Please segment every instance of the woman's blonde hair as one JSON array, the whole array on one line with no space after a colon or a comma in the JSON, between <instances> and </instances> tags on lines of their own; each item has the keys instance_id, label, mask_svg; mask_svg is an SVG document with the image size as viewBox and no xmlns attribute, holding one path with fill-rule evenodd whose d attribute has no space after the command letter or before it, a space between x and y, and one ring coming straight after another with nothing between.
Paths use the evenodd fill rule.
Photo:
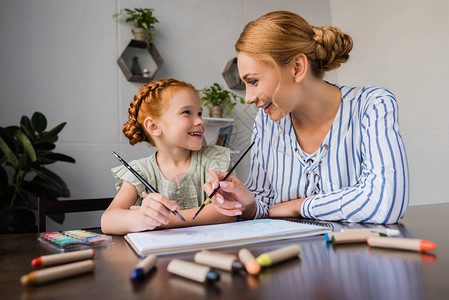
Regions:
<instances>
[{"instance_id":1,"label":"woman's blonde hair","mask_svg":"<svg viewBox=\"0 0 449 300\"><path fill-rule=\"evenodd\" d=\"M339 28L327 26L319 27L311 26L307 21L297 14L287 11L274 11L266 14L247 24L236 43L235 48L237 52L245 52L257 58L268 62L275 63L276 67L281 67L287 65L297 54L305 54L309 61L313 75L318 78L322 78L325 72L336 69L349 58L349 53L352 49L353 45L352 37L342 32Z\"/></svg>"},{"instance_id":2,"label":"woman's blonde hair","mask_svg":"<svg viewBox=\"0 0 449 300\"><path fill-rule=\"evenodd\" d=\"M197 91L191 84L173 79L164 79L155 82L151 82L141 87L138 93L134 96L134 100L130 104L128 120L123 126L122 131L129 140L131 145L144 141L149 143L152 147L156 145L150 134L145 129L143 124L145 119L148 117L155 119L159 118L168 105L169 101L177 91L184 88L188 88Z\"/></svg>"}]
</instances>

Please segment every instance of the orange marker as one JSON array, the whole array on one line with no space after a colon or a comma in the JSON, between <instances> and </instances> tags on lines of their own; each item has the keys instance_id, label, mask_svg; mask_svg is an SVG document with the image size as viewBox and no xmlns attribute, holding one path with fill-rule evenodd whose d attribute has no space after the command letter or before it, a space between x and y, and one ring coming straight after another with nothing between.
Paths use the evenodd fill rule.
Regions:
<instances>
[{"instance_id":1,"label":"orange marker","mask_svg":"<svg viewBox=\"0 0 449 300\"><path fill-rule=\"evenodd\" d=\"M260 266L255 258L250 251L244 248L243 248L238 253L240 261L244 264L246 269L249 273L253 275L257 275L260 271Z\"/></svg>"},{"instance_id":2,"label":"orange marker","mask_svg":"<svg viewBox=\"0 0 449 300\"><path fill-rule=\"evenodd\" d=\"M32 260L31 266L36 267L43 267L61 264L93 258L95 253L93 249L88 249L84 250L77 251L64 253L49 255L42 256Z\"/></svg>"},{"instance_id":3,"label":"orange marker","mask_svg":"<svg viewBox=\"0 0 449 300\"><path fill-rule=\"evenodd\" d=\"M418 251L430 251L436 249L436 244L430 241L422 240L418 239L404 238L377 237L376 237L368 237L367 242L370 246L375 247L389 248L405 250Z\"/></svg>"}]
</instances>

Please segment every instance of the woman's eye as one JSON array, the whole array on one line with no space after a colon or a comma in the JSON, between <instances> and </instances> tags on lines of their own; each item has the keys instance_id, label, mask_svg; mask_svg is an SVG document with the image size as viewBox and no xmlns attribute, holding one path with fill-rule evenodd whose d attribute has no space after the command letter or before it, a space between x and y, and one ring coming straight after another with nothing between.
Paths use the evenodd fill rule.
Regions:
<instances>
[{"instance_id":1,"label":"woman's eye","mask_svg":"<svg viewBox=\"0 0 449 300\"><path fill-rule=\"evenodd\" d=\"M259 80L253 79L251 80L250 81L249 79L248 84L252 85L256 85L258 81Z\"/></svg>"}]
</instances>

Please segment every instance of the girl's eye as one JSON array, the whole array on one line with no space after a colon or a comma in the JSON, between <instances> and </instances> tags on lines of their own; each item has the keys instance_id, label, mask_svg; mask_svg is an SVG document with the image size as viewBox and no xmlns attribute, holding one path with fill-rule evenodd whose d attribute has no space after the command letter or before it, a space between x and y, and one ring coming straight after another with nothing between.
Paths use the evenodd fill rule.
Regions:
<instances>
[{"instance_id":1,"label":"girl's eye","mask_svg":"<svg viewBox=\"0 0 449 300\"><path fill-rule=\"evenodd\" d=\"M199 112L198 115L200 117L202 117L202 112Z\"/></svg>"},{"instance_id":2,"label":"girl's eye","mask_svg":"<svg viewBox=\"0 0 449 300\"><path fill-rule=\"evenodd\" d=\"M187 111L183 111L182 114L186 114L190 115L190 111L186 110Z\"/></svg>"}]
</instances>

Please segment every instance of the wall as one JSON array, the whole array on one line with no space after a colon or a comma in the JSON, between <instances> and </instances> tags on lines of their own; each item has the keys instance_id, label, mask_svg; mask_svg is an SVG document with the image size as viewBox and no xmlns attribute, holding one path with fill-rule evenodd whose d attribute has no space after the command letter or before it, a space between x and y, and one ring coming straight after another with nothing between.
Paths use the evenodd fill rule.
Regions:
<instances>
[{"instance_id":1,"label":"wall","mask_svg":"<svg viewBox=\"0 0 449 300\"><path fill-rule=\"evenodd\" d=\"M449 103L446 90L449 82L449 2L444 0L419 1L415 0L377 1L364 1L362 6L358 0L330 1L332 22L352 36L354 40L354 48L349 62L341 67L337 73L340 82L349 85L375 85L389 88L396 95L399 105L399 117L401 131L407 151L410 173L410 205L449 202L445 188L447 176L446 171L449 166L449 157L446 152L449 147Z\"/></svg>"},{"instance_id":2,"label":"wall","mask_svg":"<svg viewBox=\"0 0 449 300\"><path fill-rule=\"evenodd\" d=\"M110 153L115 150L128 160L149 155L153 150L144 145L130 146L121 133L121 126L126 120L129 103L141 84L128 82L121 72L116 61L132 37L130 24L118 23L111 16L122 8L147 7L154 8L157 19L155 43L165 62L155 79L172 77L188 81L200 89L215 82L226 85L221 74L228 60L235 56L234 44L245 24L249 21L269 11L284 9L296 11L314 24L331 24L329 0L310 1L302 0L269 1L265 0L189 0L143 1L77 0L20 0L14 1L0 0L0 38L1 44L0 67L0 126L18 124L22 115L31 116L34 111L40 111L48 117L50 127L66 121L67 125L61 133L56 150L76 158L76 164L57 163L50 168L63 177L69 186L73 199L91 197L109 197L115 194L114 182L109 169L119 164ZM237 138L231 141L233 148L245 149L250 136L255 110L252 106L240 105L235 112ZM48 230L72 228L99 225L99 213L69 214L63 226L48 221ZM246 179L249 163L246 159L237 170L237 174L242 180Z\"/></svg>"}]
</instances>

